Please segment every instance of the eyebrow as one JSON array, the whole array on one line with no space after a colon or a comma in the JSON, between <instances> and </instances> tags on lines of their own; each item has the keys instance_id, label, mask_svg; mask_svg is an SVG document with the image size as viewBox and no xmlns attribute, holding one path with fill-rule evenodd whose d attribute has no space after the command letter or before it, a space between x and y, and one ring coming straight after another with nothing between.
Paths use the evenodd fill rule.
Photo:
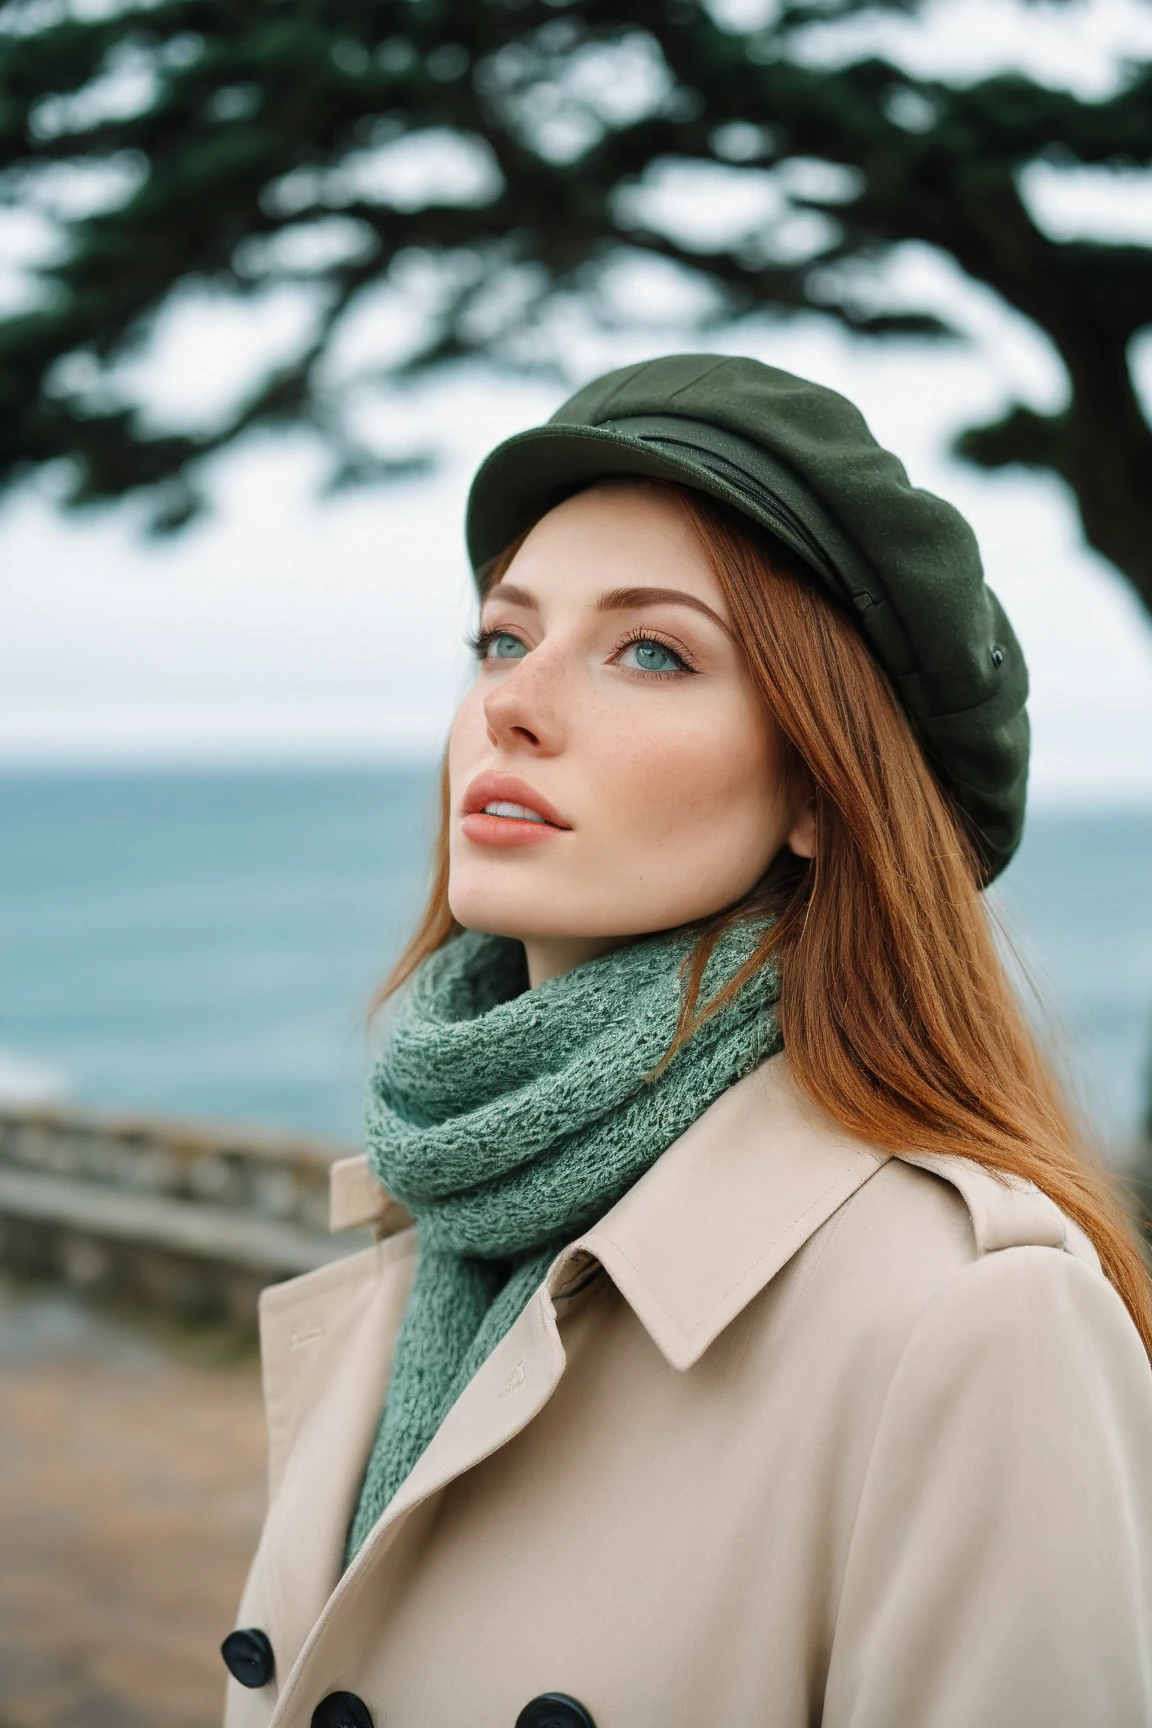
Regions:
<instances>
[{"instance_id":1,"label":"eyebrow","mask_svg":"<svg viewBox=\"0 0 1152 1728\"><path fill-rule=\"evenodd\" d=\"M596 603L596 611L601 612L636 609L659 604L676 604L688 607L706 616L729 636L733 633L725 622L707 603L689 593L671 588L638 586L611 590L600 595ZM513 584L501 581L485 597L485 602L498 600L539 612L539 602L532 593Z\"/></svg>"},{"instance_id":2,"label":"eyebrow","mask_svg":"<svg viewBox=\"0 0 1152 1728\"><path fill-rule=\"evenodd\" d=\"M528 591L510 583L501 581L483 595L483 605L495 600L537 611L539 610L539 604L535 596Z\"/></svg>"},{"instance_id":3,"label":"eyebrow","mask_svg":"<svg viewBox=\"0 0 1152 1728\"><path fill-rule=\"evenodd\" d=\"M706 616L727 634L731 634L729 627L715 611L698 597L683 591L661 587L629 587L608 591L599 597L596 608L599 612L635 609L658 604L676 604L686 606Z\"/></svg>"}]
</instances>

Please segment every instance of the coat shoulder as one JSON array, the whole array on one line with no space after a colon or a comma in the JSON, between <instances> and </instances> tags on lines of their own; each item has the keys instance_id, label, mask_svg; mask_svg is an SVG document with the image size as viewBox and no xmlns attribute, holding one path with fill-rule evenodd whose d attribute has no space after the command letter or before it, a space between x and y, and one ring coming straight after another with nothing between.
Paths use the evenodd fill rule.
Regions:
<instances>
[{"instance_id":1,"label":"coat shoulder","mask_svg":"<svg viewBox=\"0 0 1152 1728\"><path fill-rule=\"evenodd\" d=\"M1099 1271L1098 1255L1084 1232L1058 1208L1055 1202L1032 1183L1017 1177L996 1173L961 1155L923 1154L902 1154L899 1163L923 1170L954 1187L967 1209L978 1255L1014 1247L1037 1246L1061 1249Z\"/></svg>"},{"instance_id":2,"label":"coat shoulder","mask_svg":"<svg viewBox=\"0 0 1152 1728\"><path fill-rule=\"evenodd\" d=\"M866 1223L876 1252L914 1259L922 1248L939 1268L956 1270L986 1255L1018 1247L1041 1247L1061 1251L1099 1273L1099 1259L1088 1237L1045 1193L1028 1181L989 1170L960 1155L906 1153L894 1156L847 1203Z\"/></svg>"},{"instance_id":3,"label":"coat shoulder","mask_svg":"<svg viewBox=\"0 0 1152 1728\"><path fill-rule=\"evenodd\" d=\"M813 1274L804 1279L810 1301L821 1291L857 1341L885 1342L884 1355L899 1354L929 1307L950 1287L969 1287L964 1275L988 1260L1012 1266L1014 1281L1049 1283L1073 1267L1086 1283L1109 1290L1090 1240L1047 1196L1030 1184L995 1175L964 1158L925 1154L891 1158L847 1202L808 1245Z\"/></svg>"}]
</instances>

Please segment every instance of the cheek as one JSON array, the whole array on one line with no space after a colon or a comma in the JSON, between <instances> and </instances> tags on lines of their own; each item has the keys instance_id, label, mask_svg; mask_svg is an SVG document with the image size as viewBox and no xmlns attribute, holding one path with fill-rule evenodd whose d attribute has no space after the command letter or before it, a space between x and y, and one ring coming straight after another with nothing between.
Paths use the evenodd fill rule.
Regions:
<instances>
[{"instance_id":1,"label":"cheek","mask_svg":"<svg viewBox=\"0 0 1152 1728\"><path fill-rule=\"evenodd\" d=\"M467 780L471 778L476 764L487 744L487 731L480 690L472 688L458 706L451 725L448 742L448 768L452 804L455 809Z\"/></svg>"},{"instance_id":2,"label":"cheek","mask_svg":"<svg viewBox=\"0 0 1152 1728\"><path fill-rule=\"evenodd\" d=\"M700 853L734 845L749 848L774 851L783 816L781 780L782 752L773 727L756 703L733 701L662 719L658 716L616 739L607 752L605 815L610 813L612 829L646 848L674 846L682 858L685 848Z\"/></svg>"}]
</instances>

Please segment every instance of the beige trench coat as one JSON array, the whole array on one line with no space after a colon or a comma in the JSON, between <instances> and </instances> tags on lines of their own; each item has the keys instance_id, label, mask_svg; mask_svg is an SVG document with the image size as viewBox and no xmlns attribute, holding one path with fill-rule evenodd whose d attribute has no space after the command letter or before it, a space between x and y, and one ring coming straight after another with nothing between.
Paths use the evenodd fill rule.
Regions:
<instances>
[{"instance_id":1,"label":"beige trench coat","mask_svg":"<svg viewBox=\"0 0 1152 1728\"><path fill-rule=\"evenodd\" d=\"M957 1157L889 1158L844 1135L803 1100L779 1056L718 1099L597 1226L557 1258L544 1285L464 1393L344 1576L341 1551L388 1381L390 1350L413 1274L416 1244L410 1228L357 1255L264 1293L262 1325L270 1458L270 1509L236 1624L264 1629L275 1653L275 1678L255 1691L229 1682L226 1728L308 1728L318 1702L337 1690L358 1695L376 1728L513 1728L526 1702L549 1691L575 1696L599 1728L1142 1728L1152 1725L1152 1375L1133 1326L1082 1234L1033 1188L1004 1185ZM343 1221L398 1212L355 1160L341 1172Z\"/></svg>"}]
</instances>

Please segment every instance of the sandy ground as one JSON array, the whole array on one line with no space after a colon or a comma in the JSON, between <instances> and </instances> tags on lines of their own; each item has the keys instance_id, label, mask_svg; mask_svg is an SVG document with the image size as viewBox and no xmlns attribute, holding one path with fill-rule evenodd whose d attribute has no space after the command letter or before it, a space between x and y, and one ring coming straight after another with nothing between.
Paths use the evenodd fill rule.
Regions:
<instances>
[{"instance_id":1,"label":"sandy ground","mask_svg":"<svg viewBox=\"0 0 1152 1728\"><path fill-rule=\"evenodd\" d=\"M221 1361L218 1342L180 1340L87 1311L67 1297L0 1284L0 1728L219 1728L224 1673L217 1646L229 1627L263 1510L264 1434L255 1361Z\"/></svg>"}]
</instances>

